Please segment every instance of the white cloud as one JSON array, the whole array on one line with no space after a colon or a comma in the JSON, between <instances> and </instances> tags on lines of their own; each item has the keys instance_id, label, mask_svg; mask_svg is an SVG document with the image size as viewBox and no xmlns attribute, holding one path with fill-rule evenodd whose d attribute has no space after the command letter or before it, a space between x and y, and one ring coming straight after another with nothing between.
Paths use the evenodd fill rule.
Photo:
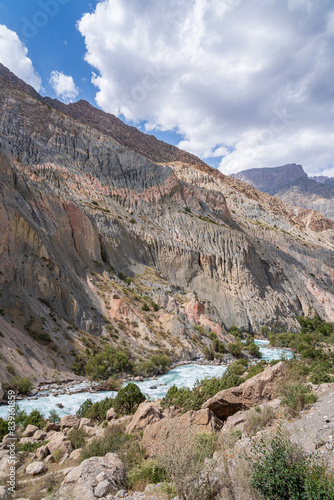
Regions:
<instances>
[{"instance_id":1,"label":"white cloud","mask_svg":"<svg viewBox=\"0 0 334 500\"><path fill-rule=\"evenodd\" d=\"M72 76L65 75L61 72L56 71L52 71L50 81L50 83L57 96L66 103L72 102L78 95L79 91L74 82Z\"/></svg>"},{"instance_id":2,"label":"white cloud","mask_svg":"<svg viewBox=\"0 0 334 500\"><path fill-rule=\"evenodd\" d=\"M308 0L220 0L196 0L192 2L181 0L126 0L103 0L98 3L94 12L85 14L79 22L78 27L86 42L86 61L96 70L92 80L98 89L95 101L106 111L118 115L123 114L127 120L146 121L146 131L175 129L184 137L179 146L204 158L223 156L220 167L222 171L229 173L253 167L274 166L292 162L302 163L307 171L314 172L332 168L334 153L333 129L334 117L334 28L334 7L332 1L312 2Z\"/></svg>"},{"instance_id":3,"label":"white cloud","mask_svg":"<svg viewBox=\"0 0 334 500\"><path fill-rule=\"evenodd\" d=\"M27 56L28 51L24 44L20 40L17 34L13 31L9 29L4 25L0 25L0 62L10 70L17 76L33 87L38 91L41 89L41 78L35 71L31 59Z\"/></svg>"}]
</instances>

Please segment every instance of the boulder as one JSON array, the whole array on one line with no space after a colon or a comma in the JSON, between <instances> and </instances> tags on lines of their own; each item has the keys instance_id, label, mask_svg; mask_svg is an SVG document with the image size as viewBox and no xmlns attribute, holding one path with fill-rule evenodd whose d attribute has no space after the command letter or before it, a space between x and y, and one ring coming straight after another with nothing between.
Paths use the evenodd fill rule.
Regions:
<instances>
[{"instance_id":1,"label":"boulder","mask_svg":"<svg viewBox=\"0 0 334 500\"><path fill-rule=\"evenodd\" d=\"M163 417L162 413L159 411L153 403L144 402L140 404L130 423L129 424L126 429L126 433L131 434L137 433L144 429L149 425L160 421Z\"/></svg>"},{"instance_id":2,"label":"boulder","mask_svg":"<svg viewBox=\"0 0 334 500\"><path fill-rule=\"evenodd\" d=\"M71 453L69 458L72 460L79 460L81 455L82 450L84 449L81 448L79 448L75 450Z\"/></svg>"},{"instance_id":3,"label":"boulder","mask_svg":"<svg viewBox=\"0 0 334 500\"><path fill-rule=\"evenodd\" d=\"M42 446L36 450L36 456L37 460L44 460L50 453L49 449L47 445L43 446Z\"/></svg>"},{"instance_id":4,"label":"boulder","mask_svg":"<svg viewBox=\"0 0 334 500\"><path fill-rule=\"evenodd\" d=\"M47 433L51 431L60 431L60 424L55 423L51 422L47 422L45 429L45 430Z\"/></svg>"},{"instance_id":5,"label":"boulder","mask_svg":"<svg viewBox=\"0 0 334 500\"><path fill-rule=\"evenodd\" d=\"M107 420L109 421L117 418L117 412L113 409L115 408L111 408L107 411L106 416Z\"/></svg>"},{"instance_id":6,"label":"boulder","mask_svg":"<svg viewBox=\"0 0 334 500\"><path fill-rule=\"evenodd\" d=\"M145 452L147 457L153 457L156 453L163 441L167 439L173 428L184 429L184 432L191 432L194 434L206 432L210 433L221 429L222 423L209 409L202 409L198 411L190 411L181 416L172 419L168 418L164 418L153 424L149 425L145 428L141 444Z\"/></svg>"},{"instance_id":7,"label":"boulder","mask_svg":"<svg viewBox=\"0 0 334 500\"><path fill-rule=\"evenodd\" d=\"M92 420L87 418L81 418L79 426L79 428L82 428L83 426L92 427L93 425Z\"/></svg>"},{"instance_id":8,"label":"boulder","mask_svg":"<svg viewBox=\"0 0 334 500\"><path fill-rule=\"evenodd\" d=\"M2 402L4 395L4 391L2 386L0 382L0 403Z\"/></svg>"},{"instance_id":9,"label":"boulder","mask_svg":"<svg viewBox=\"0 0 334 500\"><path fill-rule=\"evenodd\" d=\"M66 415L60 419L60 424L62 429L69 428L78 428L80 423L80 421L76 416L72 415Z\"/></svg>"},{"instance_id":10,"label":"boulder","mask_svg":"<svg viewBox=\"0 0 334 500\"><path fill-rule=\"evenodd\" d=\"M47 445L51 455L52 454L58 449L62 449L60 450L64 453L71 453L72 449L72 445L71 443L66 437L63 433L55 433L50 439Z\"/></svg>"},{"instance_id":11,"label":"boulder","mask_svg":"<svg viewBox=\"0 0 334 500\"><path fill-rule=\"evenodd\" d=\"M36 426L32 425L28 425L22 435L24 437L32 437L35 433L35 432L39 430L40 429Z\"/></svg>"},{"instance_id":12,"label":"boulder","mask_svg":"<svg viewBox=\"0 0 334 500\"><path fill-rule=\"evenodd\" d=\"M261 373L244 382L239 386L224 390L220 392L203 404L202 409L208 409L214 413L220 420L225 420L230 416L241 410L249 408L263 401L267 401L272 399L273 386L276 381L283 373L285 363L281 362L273 366L269 366Z\"/></svg>"},{"instance_id":13,"label":"boulder","mask_svg":"<svg viewBox=\"0 0 334 500\"><path fill-rule=\"evenodd\" d=\"M38 441L42 441L47 438L47 433L45 431L41 430L38 430L34 433L33 438Z\"/></svg>"},{"instance_id":14,"label":"boulder","mask_svg":"<svg viewBox=\"0 0 334 500\"><path fill-rule=\"evenodd\" d=\"M94 500L102 497L109 493L113 494L117 492L125 480L125 467L123 463L116 454L109 453L102 457L93 457L84 461L77 467L71 468L67 474L61 486L56 498L60 500L72 498L70 500Z\"/></svg>"},{"instance_id":15,"label":"boulder","mask_svg":"<svg viewBox=\"0 0 334 500\"><path fill-rule=\"evenodd\" d=\"M29 464L26 469L26 474L35 476L47 471L47 469L44 463L42 462L34 462L30 464Z\"/></svg>"}]
</instances>

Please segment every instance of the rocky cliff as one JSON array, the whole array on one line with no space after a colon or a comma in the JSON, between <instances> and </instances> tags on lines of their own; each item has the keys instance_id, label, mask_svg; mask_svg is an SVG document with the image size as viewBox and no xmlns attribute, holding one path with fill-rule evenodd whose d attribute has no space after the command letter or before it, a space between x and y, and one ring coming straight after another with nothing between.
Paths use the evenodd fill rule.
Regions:
<instances>
[{"instance_id":1,"label":"rocky cliff","mask_svg":"<svg viewBox=\"0 0 334 500\"><path fill-rule=\"evenodd\" d=\"M310 225L280 201L238 180L227 177L188 154L152 139L144 140L142 134L122 124L129 141L123 145L117 128L119 120L91 107L86 117L71 118L68 106L61 112L37 95L4 76L0 76L0 174L1 178L0 225L1 342L3 355L0 359L0 377L9 378L8 365L25 374L36 372L40 378L67 378L75 354L88 348L95 350L106 344L121 345L139 359L157 352L164 352L179 359L190 359L198 356L209 342L206 332L213 330L223 342L231 340L225 330L234 324L245 330L258 331L263 324L277 330L298 328L295 316L319 314L325 320L334 321L334 261L333 228L326 223ZM86 105L77 102L76 110ZM94 127L87 124L89 115Z\"/></svg>"}]
</instances>

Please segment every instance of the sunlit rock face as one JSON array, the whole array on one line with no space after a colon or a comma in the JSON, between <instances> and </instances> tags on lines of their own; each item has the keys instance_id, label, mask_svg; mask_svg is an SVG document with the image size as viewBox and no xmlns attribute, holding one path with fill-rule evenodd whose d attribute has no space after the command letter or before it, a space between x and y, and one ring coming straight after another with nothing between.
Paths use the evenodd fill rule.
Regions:
<instances>
[{"instance_id":1,"label":"sunlit rock face","mask_svg":"<svg viewBox=\"0 0 334 500\"><path fill-rule=\"evenodd\" d=\"M178 359L195 359L211 341L207 334L212 329L224 343L232 340L225 331L234 324L243 330L258 331L264 324L275 330L298 329L297 316L318 314L325 320L334 321L333 278L333 228L323 221L311 224L278 200L240 181L225 176L190 155L180 153L175 147L155 144L153 151L145 135L123 124L122 135L113 117L81 103L88 110L75 119L67 115L73 107L59 106L33 93L0 75L0 165L1 187L0 212L0 272L3 343L5 356L0 362L0 371L5 379L9 377L5 367L9 364L16 365L19 374L35 374L41 379L59 378L68 379L74 353L102 346L101 339L110 345L126 347L136 359L166 352Z\"/></svg>"}]
</instances>

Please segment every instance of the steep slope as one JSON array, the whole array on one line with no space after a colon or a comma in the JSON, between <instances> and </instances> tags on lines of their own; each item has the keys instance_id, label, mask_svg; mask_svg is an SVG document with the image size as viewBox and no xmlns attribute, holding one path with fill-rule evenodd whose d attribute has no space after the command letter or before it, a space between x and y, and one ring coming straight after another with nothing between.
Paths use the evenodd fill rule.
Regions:
<instances>
[{"instance_id":1,"label":"steep slope","mask_svg":"<svg viewBox=\"0 0 334 500\"><path fill-rule=\"evenodd\" d=\"M316 211L328 218L334 219L334 179L325 177L319 177L309 178L303 169L301 165L291 164L279 167L251 169L230 175L232 177L241 180L264 192L268 193L295 207L299 207Z\"/></svg>"},{"instance_id":2,"label":"steep slope","mask_svg":"<svg viewBox=\"0 0 334 500\"><path fill-rule=\"evenodd\" d=\"M299 178L288 186L279 191L274 195L286 203L289 203L294 206L304 208L315 210L329 218L334 220L334 185L327 183L319 183L314 180L303 178Z\"/></svg>"},{"instance_id":3,"label":"steep slope","mask_svg":"<svg viewBox=\"0 0 334 500\"><path fill-rule=\"evenodd\" d=\"M32 355L26 339L43 347L46 359L51 357L57 376L68 376L68 369L76 353L89 348L95 350L107 344L124 346L136 358L164 352L178 359L191 359L211 343L205 331L214 330L222 341L231 340L224 330L234 324L245 330L259 330L263 324L275 329L297 328L296 315L317 313L324 319L334 321L334 264L333 229L325 224L311 227L280 201L237 180L224 176L198 160L184 161L172 147L172 161L163 148L156 153L160 161L154 163L149 157L149 142L142 146L143 155L122 145L108 134L73 119L23 91L0 75L1 221L0 244L1 326L4 342L9 343L11 327L21 332L0 361L0 376L8 379L7 366L17 362L15 351L20 350L26 360ZM107 128L109 115L102 114Z\"/></svg>"}]
</instances>

